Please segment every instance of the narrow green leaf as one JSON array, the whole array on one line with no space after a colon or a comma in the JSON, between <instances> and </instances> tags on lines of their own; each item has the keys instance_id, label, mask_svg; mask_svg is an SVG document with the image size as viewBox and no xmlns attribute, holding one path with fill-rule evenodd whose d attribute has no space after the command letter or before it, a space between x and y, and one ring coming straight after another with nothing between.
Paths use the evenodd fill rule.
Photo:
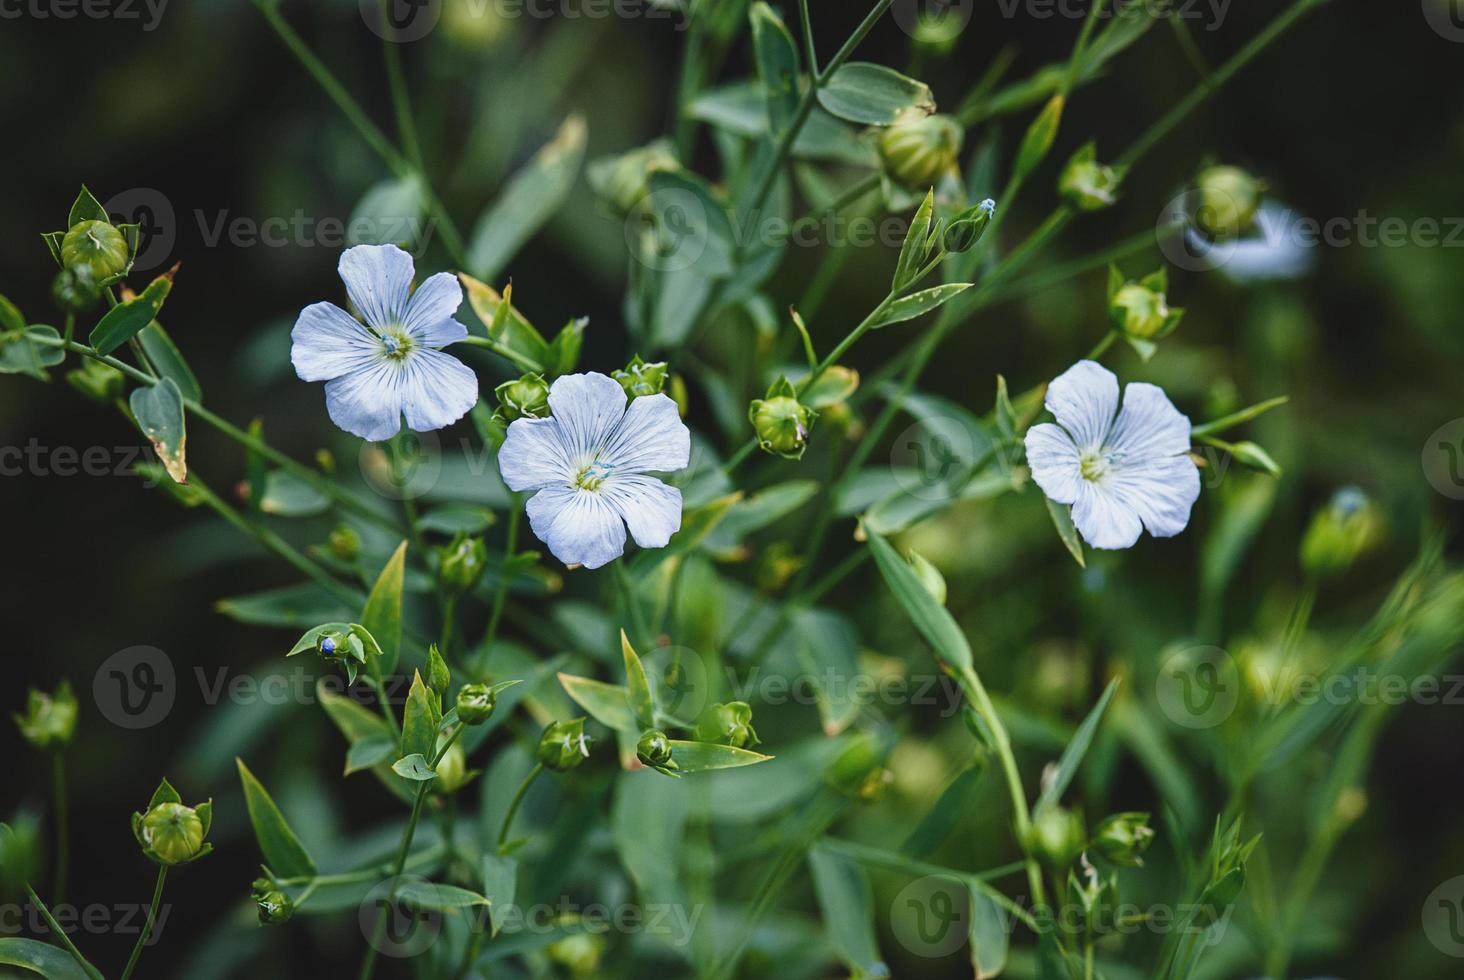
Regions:
<instances>
[{"instance_id":1,"label":"narrow green leaf","mask_svg":"<svg viewBox=\"0 0 1464 980\"><path fill-rule=\"evenodd\" d=\"M881 65L864 62L853 62L842 65L818 91L818 101L822 107L835 116L856 123L881 126L893 123L903 111L914 109L929 114L935 112L936 102L929 86Z\"/></svg>"},{"instance_id":2,"label":"narrow green leaf","mask_svg":"<svg viewBox=\"0 0 1464 980\"><path fill-rule=\"evenodd\" d=\"M403 540L386 564L377 579L368 598L362 616L362 624L380 646L382 657L380 672L383 677L393 674L398 664L402 640L402 610L407 542Z\"/></svg>"},{"instance_id":3,"label":"narrow green leaf","mask_svg":"<svg viewBox=\"0 0 1464 980\"><path fill-rule=\"evenodd\" d=\"M971 914L969 930L970 957L976 980L997 977L1006 967L1009 950L1010 935L1008 930L1005 912L988 894L972 886L969 890Z\"/></svg>"},{"instance_id":4,"label":"narrow green leaf","mask_svg":"<svg viewBox=\"0 0 1464 980\"><path fill-rule=\"evenodd\" d=\"M933 188L928 191L912 218L903 243L892 280L892 290L897 293L903 291L911 282L912 277L925 263L933 219L934 198Z\"/></svg>"},{"instance_id":5,"label":"narrow green leaf","mask_svg":"<svg viewBox=\"0 0 1464 980\"><path fill-rule=\"evenodd\" d=\"M1086 563L1082 543L1072 520L1069 506L1059 504L1044 496L1044 500L1053 523L1063 544L1080 567L1086 567Z\"/></svg>"},{"instance_id":6,"label":"narrow green leaf","mask_svg":"<svg viewBox=\"0 0 1464 980\"><path fill-rule=\"evenodd\" d=\"M489 853L483 857L483 893L490 903L490 917L491 935L496 936L507 913L514 901L518 866L516 858Z\"/></svg>"},{"instance_id":7,"label":"narrow green leaf","mask_svg":"<svg viewBox=\"0 0 1464 980\"><path fill-rule=\"evenodd\" d=\"M357 772L373 768L389 761L395 757L398 747L396 739L384 732L353 741L348 751L343 775L349 776Z\"/></svg>"},{"instance_id":8,"label":"narrow green leaf","mask_svg":"<svg viewBox=\"0 0 1464 980\"><path fill-rule=\"evenodd\" d=\"M327 681L335 678L319 680L316 688L317 698L326 714L348 741L353 745L364 740L380 738L391 738L391 731L384 719L349 697L332 690ZM393 740L393 749L397 746Z\"/></svg>"},{"instance_id":9,"label":"narrow green leaf","mask_svg":"<svg viewBox=\"0 0 1464 980\"><path fill-rule=\"evenodd\" d=\"M592 679L559 672L558 678L566 693L595 720L616 731L639 734L642 730L630 705L629 695L626 688Z\"/></svg>"},{"instance_id":10,"label":"narrow green leaf","mask_svg":"<svg viewBox=\"0 0 1464 980\"><path fill-rule=\"evenodd\" d=\"M970 670L973 664L970 646L951 614L931 594L921 581L919 576L882 536L869 532L868 542L884 580L920 632L930 644L939 658L958 670Z\"/></svg>"},{"instance_id":11,"label":"narrow green leaf","mask_svg":"<svg viewBox=\"0 0 1464 980\"><path fill-rule=\"evenodd\" d=\"M394 772L406 779L416 782L423 782L432 780L437 778L437 773L429 765L425 757L419 753L415 753L396 760L391 767Z\"/></svg>"},{"instance_id":12,"label":"narrow green leaf","mask_svg":"<svg viewBox=\"0 0 1464 980\"><path fill-rule=\"evenodd\" d=\"M400 752L403 757L418 754L427 757L434 753L437 737L437 720L433 714L430 703L433 696L426 686L419 672L415 672L404 709Z\"/></svg>"},{"instance_id":13,"label":"narrow green leaf","mask_svg":"<svg viewBox=\"0 0 1464 980\"><path fill-rule=\"evenodd\" d=\"M776 134L782 132L795 115L799 100L799 56L792 35L778 14L765 2L759 0L752 5L749 15L755 60L767 103L769 133Z\"/></svg>"},{"instance_id":14,"label":"narrow green leaf","mask_svg":"<svg viewBox=\"0 0 1464 980\"><path fill-rule=\"evenodd\" d=\"M518 251L563 204L573 186L583 159L588 131L583 117L574 114L563 123L553 140L542 148L530 163L512 177L499 198L479 219L470 241L468 256L472 271L481 279L491 279L501 271Z\"/></svg>"},{"instance_id":15,"label":"narrow green leaf","mask_svg":"<svg viewBox=\"0 0 1464 980\"><path fill-rule=\"evenodd\" d=\"M172 379L178 387L183 398L196 402L203 400L199 382L178 348L158 321L154 320L144 327L138 336L148 359L162 376Z\"/></svg>"},{"instance_id":16,"label":"narrow green leaf","mask_svg":"<svg viewBox=\"0 0 1464 980\"><path fill-rule=\"evenodd\" d=\"M815 891L826 932L836 954L853 972L854 976L888 976L889 972L881 962L875 932L872 890L865 869L846 855L815 846L808 855Z\"/></svg>"},{"instance_id":17,"label":"narrow green leaf","mask_svg":"<svg viewBox=\"0 0 1464 980\"><path fill-rule=\"evenodd\" d=\"M315 864L285 820L268 792L241 760L236 759L250 820L266 863L275 874L284 877L310 877L316 873Z\"/></svg>"},{"instance_id":18,"label":"narrow green leaf","mask_svg":"<svg viewBox=\"0 0 1464 980\"><path fill-rule=\"evenodd\" d=\"M177 385L171 378L166 377L155 384L136 388L129 398L129 406L140 430L150 441L171 478L178 484L187 483L186 442L186 421L182 398Z\"/></svg>"},{"instance_id":19,"label":"narrow green leaf","mask_svg":"<svg viewBox=\"0 0 1464 980\"><path fill-rule=\"evenodd\" d=\"M901 852L912 859L923 859L935 851L964 820L969 807L973 804L985 770L983 766L973 766L959 773L946 787L935 803L901 846Z\"/></svg>"},{"instance_id":20,"label":"narrow green leaf","mask_svg":"<svg viewBox=\"0 0 1464 980\"><path fill-rule=\"evenodd\" d=\"M384 180L372 186L357 204L352 213L348 228L348 244L400 245L410 250L421 241L425 226L423 220L427 205L426 187L420 176L412 174L405 177Z\"/></svg>"},{"instance_id":21,"label":"narrow green leaf","mask_svg":"<svg viewBox=\"0 0 1464 980\"><path fill-rule=\"evenodd\" d=\"M1063 752L1053 776L1044 787L1037 806L1057 804L1071 782L1092 742L1105 711L1118 688L1120 681L1116 676L1110 681L1100 699L1081 724Z\"/></svg>"},{"instance_id":22,"label":"narrow green leaf","mask_svg":"<svg viewBox=\"0 0 1464 980\"><path fill-rule=\"evenodd\" d=\"M953 283L929 288L912 294L890 304L869 329L880 329L893 324L906 321L937 309L970 287L968 283Z\"/></svg>"},{"instance_id":23,"label":"narrow green leaf","mask_svg":"<svg viewBox=\"0 0 1464 980\"><path fill-rule=\"evenodd\" d=\"M18 937L0 937L0 965L21 968L35 973L49 980L89 980L90 975L101 976L92 966L92 975L64 949L36 940Z\"/></svg>"},{"instance_id":24,"label":"narrow green leaf","mask_svg":"<svg viewBox=\"0 0 1464 980\"><path fill-rule=\"evenodd\" d=\"M420 879L404 879L397 891L397 898L406 905L416 909L441 911L491 905L489 900L482 895L460 887L436 883Z\"/></svg>"},{"instance_id":25,"label":"narrow green leaf","mask_svg":"<svg viewBox=\"0 0 1464 980\"><path fill-rule=\"evenodd\" d=\"M99 354L110 354L142 331L156 318L172 288L172 270L153 280L142 293L117 305L107 312L89 334L89 343Z\"/></svg>"},{"instance_id":26,"label":"narrow green leaf","mask_svg":"<svg viewBox=\"0 0 1464 980\"><path fill-rule=\"evenodd\" d=\"M643 729L655 728L655 707L645 669L639 657L633 648L623 628L620 635L623 656L627 679L627 699L637 721Z\"/></svg>"},{"instance_id":27,"label":"narrow green leaf","mask_svg":"<svg viewBox=\"0 0 1464 980\"><path fill-rule=\"evenodd\" d=\"M23 330L26 326L26 320L14 303L4 296L0 294L0 331L14 331Z\"/></svg>"},{"instance_id":28,"label":"narrow green leaf","mask_svg":"<svg viewBox=\"0 0 1464 980\"><path fill-rule=\"evenodd\" d=\"M727 745L681 740L669 740L677 772L686 773L746 766L770 760L771 756Z\"/></svg>"}]
</instances>

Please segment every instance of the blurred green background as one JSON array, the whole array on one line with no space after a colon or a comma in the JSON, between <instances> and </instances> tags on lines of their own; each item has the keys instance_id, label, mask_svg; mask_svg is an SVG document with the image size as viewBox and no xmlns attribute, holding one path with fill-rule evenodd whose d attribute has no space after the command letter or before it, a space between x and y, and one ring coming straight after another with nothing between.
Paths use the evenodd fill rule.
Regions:
<instances>
[{"instance_id":1,"label":"blurred green background","mask_svg":"<svg viewBox=\"0 0 1464 980\"><path fill-rule=\"evenodd\" d=\"M174 0L151 31L140 20L11 16L0 21L1 290L36 322L48 322L53 264L38 234L59 228L81 181L101 198L152 188L173 212L166 263L183 263L165 319L217 411L239 423L260 415L273 442L302 460L326 445L352 473L358 449L328 424L320 390L292 378L287 331L302 305L339 296L336 247L297 237L278 247L209 240L218 220L346 219L364 192L388 173L243 0ZM186 512L130 476L62 477L32 471L0 479L0 509L7 523L0 604L7 642L4 709L20 708L26 687L72 678L82 699L81 735L71 758L76 833L71 901L141 902L147 873L126 824L164 773L191 799L217 799L216 855L175 878L171 921L144 975L198 976L190 959L220 921L241 924L228 957L260 949L281 976L338 968L355 924L251 933L245 895L256 862L229 758L208 756L196 737L212 711L190 681L164 724L136 732L114 728L90 708L93 672L112 652L141 643L166 650L181 673L271 666L292 636L239 624L213 611L218 599L293 581L289 574L201 512ZM1317 247L1313 272L1294 282L1241 287L1216 274L1171 270L1171 300L1190 311L1179 332L1149 366L1127 351L1110 360L1123 379L1155 379L1196 420L1218 407L1289 393L1292 403L1249 430L1285 468L1273 509L1225 604L1225 627L1239 634L1277 629L1300 585L1295 549L1311 512L1341 484L1361 485L1387 512L1388 542L1319 602L1320 648L1364 619L1415 551L1424 519L1457 519L1459 506L1426 483L1420 460L1430 433L1464 413L1464 253L1441 245L1367 246ZM1323 6L1187 121L1131 174L1119 206L1074 223L1041 264L1085 255L1147 230L1207 158L1246 166L1267 180L1272 198L1314 219L1378 217L1464 221L1463 47L1434 31L1418 4L1339 0ZM908 539L942 569L991 687L1031 712L1075 723L1091 703L1110 664L1148 662L1194 627L1197 552L1213 522L1216 493L1206 492L1184 537L1097 559L1081 574L1058 545L1034 495L954 509ZM403 50L429 163L449 210L467 227L512 172L575 110L589 121L589 158L637 147L667 130L683 33L674 18L459 19L450 0L441 27ZM1464 868L1458 705L1408 706L1391 716L1366 787L1368 810L1338 848L1314 902L1316 952L1298 954L1299 975L1456 977L1460 968L1423 940L1418 917L1425 895ZM984 414L1000 372L1021 390L1062 371L1106 329L1101 270L983 311L950 341L921 386ZM621 224L598 209L582 175L568 204L511 265L515 302L542 326L591 317L583 369L609 371L631 354L619 320L627 259ZM1000 231L1005 245L1017 242L1055 204L1055 166L1091 137L1111 156L1192 87L1195 72L1163 25L1072 98L1057 149ZM310 839L361 828L392 810L370 784L331 785L341 748L318 719L283 705L250 740L250 757ZM1078 23L982 5L948 57L924 59L915 70L952 107L1005 45L1018 52L1012 78L1067 55ZM81 400L67 386L8 376L0 387L0 447L131 447L138 439L116 414ZM959 726L910 716L895 755L895 787L840 832L873 840L923 813L958 756ZM390 114L379 46L352 2L286 3L282 10L389 132ZM879 246L856 250L812 330L825 350L879 300L893 253ZM867 568L825 601L860 623L864 647L929 663ZM3 726L0 816L46 808L47 765ZM989 785L971 822L943 852L948 863L977 868L1009 857L1002 797ZM1217 64L1272 18L1274 4L1234 2L1218 30L1194 29L1203 57ZM1130 761L1090 798L1091 814L1152 806L1148 780ZM236 448L200 427L190 433L190 462L225 488L243 471ZM767 291L781 307L799 296L821 253L796 247ZM820 49L830 50L864 13L860 4L814 3ZM886 21L859 56L908 69L910 40ZM896 976L969 976L963 961L906 957L886 942ZM914 333L891 328L858 347L851 363L870 371ZM1259 785L1255 812L1287 812L1291 788L1286 781ZM83 944L105 963L119 962L130 939L98 935ZM710 334L697 355L715 365L735 338ZM694 389L692 427L722 439ZM808 719L770 725L763 737L808 733ZM1153 248L1123 267L1135 277L1159 266ZM836 558L853 546L848 521L835 525ZM747 74L746 51L734 47L725 77ZM790 477L826 472L812 453ZM705 133L695 162L715 176ZM294 752L311 762L293 773L278 761ZM877 877L880 909L899 887ZM478 359L485 386L503 369ZM436 250L418 269L448 267ZM1275 828L1281 856L1295 842ZM1214 786L1196 758L1197 783Z\"/></svg>"}]
</instances>

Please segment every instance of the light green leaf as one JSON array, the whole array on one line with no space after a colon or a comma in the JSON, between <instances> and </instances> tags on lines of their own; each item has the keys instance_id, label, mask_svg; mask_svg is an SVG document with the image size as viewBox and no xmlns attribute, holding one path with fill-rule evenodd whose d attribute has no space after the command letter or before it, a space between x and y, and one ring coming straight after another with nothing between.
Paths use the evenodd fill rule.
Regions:
<instances>
[{"instance_id":1,"label":"light green leaf","mask_svg":"<svg viewBox=\"0 0 1464 980\"><path fill-rule=\"evenodd\" d=\"M107 312L90 333L89 343L100 354L110 354L146 328L157 316L171 290L173 273L169 271L153 280L142 293L117 305Z\"/></svg>"},{"instance_id":2,"label":"light green leaf","mask_svg":"<svg viewBox=\"0 0 1464 980\"><path fill-rule=\"evenodd\" d=\"M816 847L809 851L808 858L815 890L825 929L836 954L853 972L854 976L889 976L889 971L881 962L875 933L872 890L865 869L846 855Z\"/></svg>"},{"instance_id":3,"label":"light green leaf","mask_svg":"<svg viewBox=\"0 0 1464 980\"><path fill-rule=\"evenodd\" d=\"M972 886L969 890L971 913L969 931L970 957L976 980L997 977L1006 967L1009 950L1010 935L1008 930L1006 913L987 893Z\"/></svg>"},{"instance_id":4,"label":"light green leaf","mask_svg":"<svg viewBox=\"0 0 1464 980\"><path fill-rule=\"evenodd\" d=\"M1074 777L1095 735L1105 710L1118 688L1120 681L1116 676L1109 683L1100 699L1081 724L1063 752L1053 776L1043 787L1037 806L1056 805Z\"/></svg>"},{"instance_id":5,"label":"light green leaf","mask_svg":"<svg viewBox=\"0 0 1464 980\"><path fill-rule=\"evenodd\" d=\"M385 565L369 595L362 616L362 624L380 646L381 654L380 674L385 677L394 673L399 660L402 641L402 610L407 542L403 540Z\"/></svg>"},{"instance_id":6,"label":"light green leaf","mask_svg":"<svg viewBox=\"0 0 1464 980\"><path fill-rule=\"evenodd\" d=\"M36 973L49 980L89 980L90 976L101 977L100 973L90 966L91 974L67 951L37 940L10 936L0 937L0 965L16 967Z\"/></svg>"},{"instance_id":7,"label":"light green leaf","mask_svg":"<svg viewBox=\"0 0 1464 980\"><path fill-rule=\"evenodd\" d=\"M512 906L516 889L516 879L518 867L516 858L489 853L483 856L483 892L490 904L490 919L491 935L496 936L508 911Z\"/></svg>"},{"instance_id":8,"label":"light green leaf","mask_svg":"<svg viewBox=\"0 0 1464 980\"><path fill-rule=\"evenodd\" d=\"M433 696L426 686L419 672L415 672L403 713L402 732L400 752L403 757L418 754L427 757L435 751L437 736L437 719L434 715L431 706Z\"/></svg>"},{"instance_id":9,"label":"light green leaf","mask_svg":"<svg viewBox=\"0 0 1464 980\"><path fill-rule=\"evenodd\" d=\"M26 320L15 304L3 295L0 295L0 332L23 330L26 326Z\"/></svg>"},{"instance_id":10,"label":"light green leaf","mask_svg":"<svg viewBox=\"0 0 1464 980\"><path fill-rule=\"evenodd\" d=\"M348 244L399 245L410 249L421 240L427 199L424 183L418 175L413 174L399 179L388 179L373 185L359 201L352 213L347 235Z\"/></svg>"},{"instance_id":11,"label":"light green leaf","mask_svg":"<svg viewBox=\"0 0 1464 980\"><path fill-rule=\"evenodd\" d=\"M643 729L655 728L655 707L645 669L639 657L633 648L623 628L620 635L623 658L627 677L627 701L632 710L636 720Z\"/></svg>"},{"instance_id":12,"label":"light green leaf","mask_svg":"<svg viewBox=\"0 0 1464 980\"><path fill-rule=\"evenodd\" d=\"M236 759L250 820L266 863L275 874L282 877L310 877L316 874L315 864L285 820L268 792L241 760Z\"/></svg>"},{"instance_id":13,"label":"light green leaf","mask_svg":"<svg viewBox=\"0 0 1464 980\"><path fill-rule=\"evenodd\" d=\"M187 483L186 443L186 421L182 398L177 385L172 379L166 377L155 384L136 388L129 398L129 406L140 430L151 442L169 475L177 484Z\"/></svg>"},{"instance_id":14,"label":"light green leaf","mask_svg":"<svg viewBox=\"0 0 1464 980\"><path fill-rule=\"evenodd\" d=\"M429 765L425 757L419 753L414 753L397 760L391 766L394 772L406 779L416 782L426 782L437 778L437 774Z\"/></svg>"},{"instance_id":15,"label":"light green leaf","mask_svg":"<svg viewBox=\"0 0 1464 980\"><path fill-rule=\"evenodd\" d=\"M934 202L933 189L929 189L915 213L905 236L892 280L892 289L898 293L911 284L913 277L929 259L929 252L934 215Z\"/></svg>"},{"instance_id":16,"label":"light green leaf","mask_svg":"<svg viewBox=\"0 0 1464 980\"><path fill-rule=\"evenodd\" d=\"M472 271L481 279L491 279L501 271L524 244L561 206L571 190L583 160L587 131L583 117L574 114L563 123L553 140L544 146L527 166L512 177L499 198L480 218L471 239L468 257Z\"/></svg>"},{"instance_id":17,"label":"light green leaf","mask_svg":"<svg viewBox=\"0 0 1464 980\"><path fill-rule=\"evenodd\" d=\"M69 211L67 226L68 230L75 225L83 221L95 220L111 223L110 217L103 206L95 197L84 184L83 184Z\"/></svg>"},{"instance_id":18,"label":"light green leaf","mask_svg":"<svg viewBox=\"0 0 1464 980\"><path fill-rule=\"evenodd\" d=\"M749 16L751 27L755 60L767 103L769 133L776 134L782 132L796 113L799 100L799 57L793 38L779 15L765 2L760 0L752 5Z\"/></svg>"},{"instance_id":19,"label":"light green leaf","mask_svg":"<svg viewBox=\"0 0 1464 980\"><path fill-rule=\"evenodd\" d=\"M835 116L856 123L872 125L890 125L904 110L913 109L929 114L936 110L935 99L929 86L881 65L864 62L851 62L839 68L819 90L818 99L821 106Z\"/></svg>"},{"instance_id":20,"label":"light green leaf","mask_svg":"<svg viewBox=\"0 0 1464 980\"><path fill-rule=\"evenodd\" d=\"M538 330L512 305L510 285L501 294L486 283L464 273L458 273L473 312L483 324L490 338L522 357L546 370L551 358L549 344Z\"/></svg>"},{"instance_id":21,"label":"light green leaf","mask_svg":"<svg viewBox=\"0 0 1464 980\"><path fill-rule=\"evenodd\" d=\"M939 658L959 670L971 670L973 663L970 646L951 614L930 594L915 571L886 540L877 534L868 533L868 542L884 580L920 632L930 644Z\"/></svg>"},{"instance_id":22,"label":"light green leaf","mask_svg":"<svg viewBox=\"0 0 1464 980\"><path fill-rule=\"evenodd\" d=\"M395 757L398 746L395 738L383 731L382 733L363 737L353 741L348 751L343 775L348 776L360 771L370 769L387 762ZM382 721L379 717L367 714L374 721Z\"/></svg>"},{"instance_id":23,"label":"light green leaf","mask_svg":"<svg viewBox=\"0 0 1464 980\"><path fill-rule=\"evenodd\" d=\"M331 505L330 499L313 485L284 470L274 470L266 475L263 495L259 503L261 512L282 517L301 517L314 516L325 512Z\"/></svg>"},{"instance_id":24,"label":"light green leaf","mask_svg":"<svg viewBox=\"0 0 1464 980\"><path fill-rule=\"evenodd\" d=\"M355 612L346 608L339 599L313 583L301 583L223 599L215 603L215 609L220 613L238 622L257 626L303 627L329 620L338 620L351 615ZM163 474L159 466L157 477L161 478Z\"/></svg>"},{"instance_id":25,"label":"light green leaf","mask_svg":"<svg viewBox=\"0 0 1464 980\"><path fill-rule=\"evenodd\" d=\"M677 772L686 773L746 766L770 760L771 756L727 745L681 740L669 740Z\"/></svg>"},{"instance_id":26,"label":"light green leaf","mask_svg":"<svg viewBox=\"0 0 1464 980\"><path fill-rule=\"evenodd\" d=\"M1071 517L1070 507L1059 504L1044 496L1047 508L1062 543L1080 567L1086 567L1083 546Z\"/></svg>"},{"instance_id":27,"label":"light green leaf","mask_svg":"<svg viewBox=\"0 0 1464 980\"><path fill-rule=\"evenodd\" d=\"M929 288L915 293L891 303L869 329L879 329L897 323L906 321L937 309L970 287L968 283L952 283Z\"/></svg>"},{"instance_id":28,"label":"light green leaf","mask_svg":"<svg viewBox=\"0 0 1464 980\"><path fill-rule=\"evenodd\" d=\"M201 386L179 349L158 321L153 320L138 334L138 338L149 360L161 376L173 379L184 399L198 402L202 400Z\"/></svg>"},{"instance_id":29,"label":"light green leaf","mask_svg":"<svg viewBox=\"0 0 1464 980\"><path fill-rule=\"evenodd\" d=\"M41 381L49 380L45 368L57 366L63 362L66 354L65 349L53 342L61 340L60 333L52 327L44 325L33 325L16 332L0 335L0 374L25 374Z\"/></svg>"},{"instance_id":30,"label":"light green leaf","mask_svg":"<svg viewBox=\"0 0 1464 980\"><path fill-rule=\"evenodd\" d=\"M404 879L397 891L397 898L406 905L416 909L441 911L491 905L489 900L482 895L463 888L419 879Z\"/></svg>"},{"instance_id":31,"label":"light green leaf","mask_svg":"<svg viewBox=\"0 0 1464 980\"><path fill-rule=\"evenodd\" d=\"M767 128L767 110L762 88L756 81L737 83L701 92L686 110L691 117L728 133L754 139L765 135ZM796 159L826 161L871 168L879 165L873 146L858 137L854 129L821 109L815 108L796 137L790 155Z\"/></svg>"},{"instance_id":32,"label":"light green leaf","mask_svg":"<svg viewBox=\"0 0 1464 980\"><path fill-rule=\"evenodd\" d=\"M559 672L558 678L566 693L595 720L614 730L637 734L642 731L630 706L627 688L588 678Z\"/></svg>"}]
</instances>

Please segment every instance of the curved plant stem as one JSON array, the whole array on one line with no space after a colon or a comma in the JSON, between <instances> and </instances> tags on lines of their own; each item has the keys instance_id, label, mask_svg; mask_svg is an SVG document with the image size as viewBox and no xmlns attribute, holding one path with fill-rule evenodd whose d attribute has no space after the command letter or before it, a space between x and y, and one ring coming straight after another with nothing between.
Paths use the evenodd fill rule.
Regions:
<instances>
[{"instance_id":1,"label":"curved plant stem","mask_svg":"<svg viewBox=\"0 0 1464 980\"><path fill-rule=\"evenodd\" d=\"M497 848L501 854L506 842L514 818L529 788L535 780L545 769L542 763L536 763L535 767L529 772L518 788L505 815L497 841Z\"/></svg>"},{"instance_id":2,"label":"curved plant stem","mask_svg":"<svg viewBox=\"0 0 1464 980\"><path fill-rule=\"evenodd\" d=\"M129 980L140 957L141 953L149 938L158 910L168 870L168 866L160 866L153 894L144 926L132 951L125 968L121 976L121 980Z\"/></svg>"},{"instance_id":3,"label":"curved plant stem","mask_svg":"<svg viewBox=\"0 0 1464 980\"><path fill-rule=\"evenodd\" d=\"M509 511L504 550L504 560L500 572L500 579L494 594L493 603L483 645L485 653L491 656L492 650L502 619L506 603L510 581L508 566L516 551L518 534L522 510L520 497L514 493Z\"/></svg>"},{"instance_id":4,"label":"curved plant stem","mask_svg":"<svg viewBox=\"0 0 1464 980\"><path fill-rule=\"evenodd\" d=\"M53 755L53 782L55 815L55 864L52 893L53 900L58 903L64 901L68 875L69 855L69 833L68 804L65 774L64 749L57 749Z\"/></svg>"},{"instance_id":5,"label":"curved plant stem","mask_svg":"<svg viewBox=\"0 0 1464 980\"><path fill-rule=\"evenodd\" d=\"M48 907L31 886L27 883L25 887L28 897L57 941L67 950L83 971L92 980L105 980L99 970L87 961L66 932L57 921Z\"/></svg>"}]
</instances>

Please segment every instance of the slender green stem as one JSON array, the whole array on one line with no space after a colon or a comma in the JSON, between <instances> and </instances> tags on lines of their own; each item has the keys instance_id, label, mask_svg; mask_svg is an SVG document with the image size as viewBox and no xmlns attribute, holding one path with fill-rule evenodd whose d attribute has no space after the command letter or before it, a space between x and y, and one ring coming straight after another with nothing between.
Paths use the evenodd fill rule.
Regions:
<instances>
[{"instance_id":1,"label":"slender green stem","mask_svg":"<svg viewBox=\"0 0 1464 980\"><path fill-rule=\"evenodd\" d=\"M812 77L817 78L820 74L815 42L812 29L810 12L808 0L799 0L799 8L800 24L803 37L808 70Z\"/></svg>"},{"instance_id":2,"label":"slender green stem","mask_svg":"<svg viewBox=\"0 0 1464 980\"><path fill-rule=\"evenodd\" d=\"M458 596L454 592L446 596L443 602L442 617L442 625L438 647L439 652L445 660L449 657L450 644L453 638L454 624Z\"/></svg>"},{"instance_id":3,"label":"slender green stem","mask_svg":"<svg viewBox=\"0 0 1464 980\"><path fill-rule=\"evenodd\" d=\"M500 577L494 596L483 647L486 654L490 655L500 627L507 599L511 577L509 566L516 552L518 534L522 510L521 500L517 494L512 494L505 540L503 564L500 569Z\"/></svg>"},{"instance_id":4,"label":"slender green stem","mask_svg":"<svg viewBox=\"0 0 1464 980\"><path fill-rule=\"evenodd\" d=\"M1192 436L1196 438L1214 435L1253 419L1273 409L1289 402L1289 396L1279 396L1192 428Z\"/></svg>"},{"instance_id":5,"label":"slender green stem","mask_svg":"<svg viewBox=\"0 0 1464 980\"><path fill-rule=\"evenodd\" d=\"M1085 360L1099 360L1111 347L1115 343L1119 336L1118 331L1110 330L1103 335L1103 336L1085 356Z\"/></svg>"},{"instance_id":6,"label":"slender green stem","mask_svg":"<svg viewBox=\"0 0 1464 980\"><path fill-rule=\"evenodd\" d=\"M382 40L383 58L393 105L393 109L399 137L406 157L418 171L425 171L408 89L403 71L399 43L383 35ZM379 7L385 20L392 0L381 0Z\"/></svg>"},{"instance_id":7,"label":"slender green stem","mask_svg":"<svg viewBox=\"0 0 1464 980\"><path fill-rule=\"evenodd\" d=\"M63 902L67 886L69 859L69 835L68 802L65 773L64 749L57 749L53 754L53 768L55 855L52 895L57 903Z\"/></svg>"},{"instance_id":8,"label":"slender green stem","mask_svg":"<svg viewBox=\"0 0 1464 980\"><path fill-rule=\"evenodd\" d=\"M129 980L140 957L142 951L148 940L156 918L168 870L168 866L160 866L153 894L144 926L132 951L120 980Z\"/></svg>"},{"instance_id":9,"label":"slender green stem","mask_svg":"<svg viewBox=\"0 0 1464 980\"><path fill-rule=\"evenodd\" d=\"M53 936L71 955L78 965L91 980L103 980L102 974L88 961L74 944L70 937L57 921L48 907L28 883L24 886L32 904L40 914Z\"/></svg>"},{"instance_id":10,"label":"slender green stem","mask_svg":"<svg viewBox=\"0 0 1464 980\"><path fill-rule=\"evenodd\" d=\"M535 780L545 769L542 763L537 763L520 784L505 814L497 840L497 849L502 853L515 816L529 788Z\"/></svg>"},{"instance_id":11,"label":"slender green stem","mask_svg":"<svg viewBox=\"0 0 1464 980\"><path fill-rule=\"evenodd\" d=\"M546 368L533 359L489 338L471 335L462 339L458 343L490 350L508 360L516 366L526 371L537 373L543 373Z\"/></svg>"},{"instance_id":12,"label":"slender green stem","mask_svg":"<svg viewBox=\"0 0 1464 980\"><path fill-rule=\"evenodd\" d=\"M1090 40L1105 5L1103 0L1094 0L1081 30L1080 35L1069 61L1067 73L1062 89L1062 94L1067 96L1075 82Z\"/></svg>"},{"instance_id":13,"label":"slender green stem","mask_svg":"<svg viewBox=\"0 0 1464 980\"><path fill-rule=\"evenodd\" d=\"M677 83L676 117L673 122L674 144L681 160L688 161L692 152L696 121L690 114L689 107L702 84L706 70L706 16L704 0L692 0L687 13L687 37Z\"/></svg>"}]
</instances>

